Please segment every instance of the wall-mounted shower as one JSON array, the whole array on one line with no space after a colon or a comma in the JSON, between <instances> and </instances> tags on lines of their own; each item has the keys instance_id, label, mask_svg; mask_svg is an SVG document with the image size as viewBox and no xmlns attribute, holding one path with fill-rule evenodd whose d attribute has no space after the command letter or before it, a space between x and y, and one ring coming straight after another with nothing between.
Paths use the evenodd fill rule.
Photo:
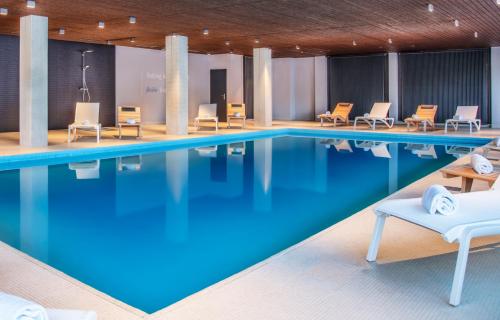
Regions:
<instances>
[{"instance_id":1,"label":"wall-mounted shower","mask_svg":"<svg viewBox=\"0 0 500 320\"><path fill-rule=\"evenodd\" d=\"M85 50L80 50L82 59L81 69L82 71L82 86L79 91L82 91L82 102L86 102L84 101L90 102L90 98L91 100L89 89L86 82L86 73L87 71L90 67L91 66L86 64L86 62L85 57L87 53L93 53L94 51L90 49L83 49Z\"/></svg>"}]
</instances>

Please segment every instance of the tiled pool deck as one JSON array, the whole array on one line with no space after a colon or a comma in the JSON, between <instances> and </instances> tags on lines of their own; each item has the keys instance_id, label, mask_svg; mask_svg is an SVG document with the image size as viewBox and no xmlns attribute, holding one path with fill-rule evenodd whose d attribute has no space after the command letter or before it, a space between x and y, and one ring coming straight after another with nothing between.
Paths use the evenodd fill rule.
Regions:
<instances>
[{"instance_id":1,"label":"tiled pool deck","mask_svg":"<svg viewBox=\"0 0 500 320\"><path fill-rule=\"evenodd\" d=\"M500 237L484 238L474 241L467 270L461 307L454 308L447 304L455 262L457 245L446 243L436 234L395 219L389 219L386 225L377 264L369 264L364 259L372 233L374 217L370 206L347 219L260 263L156 313L148 315L99 292L0 242L0 290L33 300L47 307L86 309L96 310L99 320L166 319L342 319L498 319L500 312L500 296L497 292L500 279L498 268L500 264ZM66 131L62 130L49 133L50 146L43 149L27 149L17 146L17 135L13 133L0 133L0 156L110 146L137 143L142 141L114 139L115 131L106 131L103 140L99 145L87 138L70 145L66 144ZM427 185L435 183L458 187L461 182L457 179L444 179L436 172L389 196L400 198L419 196ZM213 135L214 131L205 131L180 137L172 137L164 134L164 126L152 125L146 127L144 142L198 138ZM320 128L318 123L310 122L275 122L272 129L295 128ZM500 135L500 130L489 129L470 135L464 131L450 135L490 137ZM246 132L258 132L262 129L251 126L246 130L222 129L216 135ZM407 133L403 126L381 131L391 134ZM487 189L487 184L475 183L474 190ZM428 134L442 136L443 132L439 130ZM466 156L457 162L468 161ZM341 128L337 130L348 130L353 128ZM333 130L327 126L322 130Z\"/></svg>"}]
</instances>

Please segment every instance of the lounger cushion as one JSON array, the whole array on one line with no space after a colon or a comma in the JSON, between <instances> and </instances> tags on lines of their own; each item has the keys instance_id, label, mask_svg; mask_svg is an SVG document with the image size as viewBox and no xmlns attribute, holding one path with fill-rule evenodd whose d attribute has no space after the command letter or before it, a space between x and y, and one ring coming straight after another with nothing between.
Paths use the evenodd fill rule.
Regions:
<instances>
[{"instance_id":1,"label":"lounger cushion","mask_svg":"<svg viewBox=\"0 0 500 320\"><path fill-rule=\"evenodd\" d=\"M467 227L481 226L495 224L500 224L500 191L484 191L458 194L456 196L459 202L459 208L457 212L451 216L435 215L429 214L423 207L421 203L421 198L406 199L398 200L388 200L374 210L379 215L388 215L396 217L432 230L441 234L446 241L452 242L459 238Z\"/></svg>"}]
</instances>

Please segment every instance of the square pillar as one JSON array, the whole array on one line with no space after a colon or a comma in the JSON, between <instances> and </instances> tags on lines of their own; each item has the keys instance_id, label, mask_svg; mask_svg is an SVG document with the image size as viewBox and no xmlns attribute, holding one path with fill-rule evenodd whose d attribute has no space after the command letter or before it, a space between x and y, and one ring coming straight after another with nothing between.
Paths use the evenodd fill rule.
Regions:
<instances>
[{"instance_id":1,"label":"square pillar","mask_svg":"<svg viewBox=\"0 0 500 320\"><path fill-rule=\"evenodd\" d=\"M20 23L20 110L20 142L21 146L30 147L44 147L48 145L48 17L30 15L21 18Z\"/></svg>"},{"instance_id":2,"label":"square pillar","mask_svg":"<svg viewBox=\"0 0 500 320\"><path fill-rule=\"evenodd\" d=\"M328 61L326 56L319 56L314 58L314 98L315 115L321 114L326 112L329 108L328 101L328 77L327 73L328 69Z\"/></svg>"},{"instance_id":3,"label":"square pillar","mask_svg":"<svg viewBox=\"0 0 500 320\"><path fill-rule=\"evenodd\" d=\"M166 88L165 92L166 96L166 129L168 134L179 135L188 135L188 37L176 35L166 36L165 42L166 58L166 63L165 82Z\"/></svg>"},{"instance_id":4,"label":"square pillar","mask_svg":"<svg viewBox=\"0 0 500 320\"><path fill-rule=\"evenodd\" d=\"M253 51L254 91L254 117L256 126L272 126L272 58L271 49L267 48L255 48Z\"/></svg>"},{"instance_id":5,"label":"square pillar","mask_svg":"<svg viewBox=\"0 0 500 320\"><path fill-rule=\"evenodd\" d=\"M398 66L399 62L398 61L399 57L397 53L392 52L388 54L388 88L389 102L391 103L391 107L389 111L389 116L394 118L396 122L398 121L399 109L399 81Z\"/></svg>"}]
</instances>

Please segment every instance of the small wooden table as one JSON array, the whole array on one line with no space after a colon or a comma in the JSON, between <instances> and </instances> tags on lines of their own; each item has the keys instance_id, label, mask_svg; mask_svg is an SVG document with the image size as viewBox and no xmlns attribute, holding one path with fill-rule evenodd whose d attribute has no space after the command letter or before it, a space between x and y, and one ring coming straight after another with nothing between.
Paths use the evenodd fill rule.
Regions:
<instances>
[{"instance_id":1,"label":"small wooden table","mask_svg":"<svg viewBox=\"0 0 500 320\"><path fill-rule=\"evenodd\" d=\"M128 123L118 123L119 133L119 139L122 139L122 129L126 127L131 128L136 128L137 132L137 138L142 138L142 127L140 123L132 123L134 124Z\"/></svg>"},{"instance_id":2,"label":"small wooden table","mask_svg":"<svg viewBox=\"0 0 500 320\"><path fill-rule=\"evenodd\" d=\"M241 127L244 128L246 127L246 116L242 115L236 116L238 115L228 115L227 118L227 128L231 128L231 120L241 120L242 122L242 123Z\"/></svg>"},{"instance_id":3,"label":"small wooden table","mask_svg":"<svg viewBox=\"0 0 500 320\"><path fill-rule=\"evenodd\" d=\"M462 179L461 192L470 192L474 180L479 180L488 182L489 186L491 187L497 179L500 173L496 171L490 174L477 174L471 166L467 165L461 165L459 166L451 166L440 170L442 173L444 178L450 178L461 177Z\"/></svg>"}]
</instances>

